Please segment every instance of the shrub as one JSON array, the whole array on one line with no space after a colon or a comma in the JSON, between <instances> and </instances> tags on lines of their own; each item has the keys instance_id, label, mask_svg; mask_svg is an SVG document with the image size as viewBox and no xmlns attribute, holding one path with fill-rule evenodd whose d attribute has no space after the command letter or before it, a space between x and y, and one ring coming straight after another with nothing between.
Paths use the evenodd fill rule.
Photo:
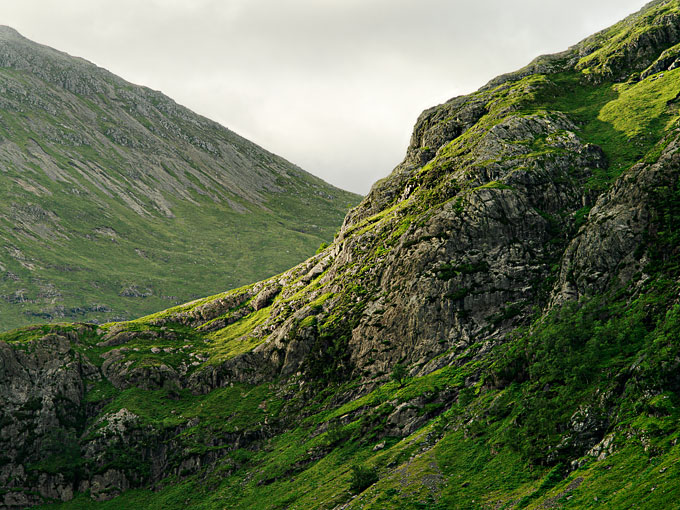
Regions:
<instances>
[{"instance_id":1,"label":"shrub","mask_svg":"<svg viewBox=\"0 0 680 510\"><path fill-rule=\"evenodd\" d=\"M352 493L359 494L369 487L378 481L378 477L375 468L367 467L359 465L353 465L351 469L352 469L350 489Z\"/></svg>"},{"instance_id":2,"label":"shrub","mask_svg":"<svg viewBox=\"0 0 680 510\"><path fill-rule=\"evenodd\" d=\"M403 383L407 376L407 371L405 366L399 363L397 363L394 367L391 373L391 379L397 382L402 387Z\"/></svg>"},{"instance_id":3,"label":"shrub","mask_svg":"<svg viewBox=\"0 0 680 510\"><path fill-rule=\"evenodd\" d=\"M329 425L328 431L326 436L328 445L331 446L341 442L345 440L350 436L350 432L339 423L336 422Z\"/></svg>"}]
</instances>

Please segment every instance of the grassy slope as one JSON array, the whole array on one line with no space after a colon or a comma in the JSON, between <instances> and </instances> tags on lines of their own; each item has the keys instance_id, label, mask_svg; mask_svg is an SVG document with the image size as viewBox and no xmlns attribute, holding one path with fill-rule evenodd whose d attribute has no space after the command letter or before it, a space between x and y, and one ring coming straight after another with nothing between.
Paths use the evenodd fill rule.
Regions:
<instances>
[{"instance_id":1,"label":"grassy slope","mask_svg":"<svg viewBox=\"0 0 680 510\"><path fill-rule=\"evenodd\" d=\"M216 185L214 190L198 180L188 199L168 193L165 197L175 217L167 217L154 210L154 205L136 190L130 162L145 158L145 164L158 165L159 158L172 162L174 156L200 169L202 155L187 151L186 143L157 135L161 128L139 114L136 121L142 143L163 143L159 157L155 147L145 152L108 141L102 135L107 126L96 124L119 114L121 108L102 99L99 105L86 97L65 94L63 90L20 71L0 69L0 76L6 83L32 90L39 86L50 102L69 101L86 111L74 113L67 105L52 114L20 99L0 109L0 137L15 144L22 157L6 156L0 171L0 271L0 330L48 320L76 320L103 321L136 317L195 298L265 278L291 267L314 252L321 242L329 242L349 207L357 203L359 196L335 188L297 169L279 180L284 192L261 192L263 203L258 205ZM123 185L123 191L146 201L143 205L151 214L138 214L111 191L84 178L74 167L74 160L82 169L92 164ZM96 134L85 144L48 139L52 131ZM57 181L40 167L53 165L73 182ZM262 160L256 171L269 172L265 151L245 147ZM24 155L35 153L36 142L46 154L51 164ZM207 194L214 191L225 194L231 202L212 200ZM224 136L215 127L211 130L206 136ZM37 213L30 210L36 203L42 209ZM218 158L211 164L222 165ZM171 157L161 151L173 151Z\"/></svg>"},{"instance_id":2,"label":"grassy slope","mask_svg":"<svg viewBox=\"0 0 680 510\"><path fill-rule=\"evenodd\" d=\"M533 508L553 497L565 508L586 508L606 503L608 508L630 508L633 501L641 508L667 508L677 495L676 483L680 458L677 393L655 391L664 377L674 377L673 369L657 370L664 360L677 356L680 331L680 309L677 305L662 314L672 286L658 285L628 308L597 300L551 318L536 331L504 346L494 358L457 367L448 366L424 377L407 379L402 387L390 381L361 398L336 408L323 403L328 391L307 408L298 424L260 444L258 450L231 450L214 471L180 480L167 480L159 491L132 490L109 502L95 503L84 495L72 502L45 507L58 508L178 508L187 505L201 509L228 508L330 508L350 500L350 508ZM186 446L205 450L204 439L235 431L257 430L265 424L284 420L301 411L285 398L286 385L237 385L201 397L182 392L180 400L169 399L166 391L127 390L121 393L99 389L90 397L112 399L104 411L114 411L124 407L159 429L174 427L197 416L201 423L183 431L180 440ZM567 422L575 407L590 406L597 413L599 396L620 383L627 387L615 404L616 424L610 428L617 449L603 461L585 456L583 466L569 473L559 456L546 462L546 447L559 439L557 424ZM456 402L412 435L402 439L381 437L385 418L398 404L423 397L427 403L418 412L436 412L438 394L457 390ZM376 471L379 481L351 500L351 467L357 463ZM498 389L491 382L535 356L544 362L530 365L527 380ZM628 368L643 356L648 360L636 377ZM466 386L466 378L481 371L483 377L474 387ZM650 308L657 311L657 322L651 330L647 324ZM364 410L362 415L352 418L356 410ZM545 393L546 384L557 389Z\"/></svg>"}]
</instances>

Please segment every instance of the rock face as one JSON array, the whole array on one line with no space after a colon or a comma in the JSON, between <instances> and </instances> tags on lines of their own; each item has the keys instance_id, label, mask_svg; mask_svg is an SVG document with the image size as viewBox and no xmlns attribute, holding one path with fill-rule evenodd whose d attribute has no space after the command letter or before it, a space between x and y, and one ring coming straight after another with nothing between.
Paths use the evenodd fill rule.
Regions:
<instances>
[{"instance_id":1,"label":"rock face","mask_svg":"<svg viewBox=\"0 0 680 510\"><path fill-rule=\"evenodd\" d=\"M547 291L542 285L561 254L558 243L551 243L560 224L569 224L569 216L594 199L583 186L594 170L607 165L601 149L581 141L572 130L576 128L563 116L524 116L511 112L488 130L480 131L465 141L465 157L456 154L463 148L444 138L438 156L423 170L410 170L411 156L386 183L380 183L357 209L350 213L333 248L295 270L295 274L306 274L299 283L315 281L314 288L292 307L288 297L299 295L302 285L285 287L268 320L260 330L266 341L249 356L262 367L242 380L259 381L273 372L288 376L306 368L310 347L324 343L324 325L328 325L342 301L360 303L344 315L347 364L353 375L368 378L387 373L399 359L414 367L412 374L425 373L447 361L427 362L455 346L455 356L474 345L475 350L528 320L534 307L544 305ZM397 208L379 218L370 217L385 196L397 197ZM329 293L334 296L315 309L303 305ZM423 134L431 120L425 114L414 132ZM532 144L545 139L544 153L536 153ZM311 328L297 328L313 315L315 323ZM415 145L428 134L414 136ZM456 111L447 106L447 113L455 118ZM464 111L469 107L462 101L457 101ZM423 202L428 199L435 202L436 208ZM408 154L417 152L412 145Z\"/></svg>"},{"instance_id":2,"label":"rock face","mask_svg":"<svg viewBox=\"0 0 680 510\"><path fill-rule=\"evenodd\" d=\"M47 463L60 454L79 456L78 436L86 415L83 400L85 389L85 379L96 374L96 369L85 359L72 350L71 342L77 341L77 332L66 335L47 335L32 343L28 350L12 349L6 344L0 344L0 366L1 400L3 404L3 415L0 441L2 445L3 459L0 475L0 485L10 489L27 485L33 485L38 488L38 493L30 496L19 492L5 494L4 508L21 508L40 502L44 498L67 500L73 497L73 479L57 470L36 475L28 474L25 468L27 461Z\"/></svg>"},{"instance_id":3,"label":"rock face","mask_svg":"<svg viewBox=\"0 0 680 510\"><path fill-rule=\"evenodd\" d=\"M32 323L67 319L105 322L138 316L265 277L284 270L303 259L334 234L349 206L356 204L359 197L333 187L210 120L193 113L157 91L136 86L84 60L29 41L8 27L0 27L0 184L4 190L0 208L0 329L5 330ZM230 264L218 263L216 253L221 261L228 255ZM255 263L241 261L253 256Z\"/></svg>"},{"instance_id":4,"label":"rock face","mask_svg":"<svg viewBox=\"0 0 680 510\"><path fill-rule=\"evenodd\" d=\"M424 458L433 447L450 463L463 454L452 445L461 440L480 457L495 470L497 457L553 467L545 480L508 493L506 500L484 502L489 508L515 505L517 493L531 494L521 505L546 497L565 469L580 470L589 460L608 461L625 440L656 456L676 446L651 439L654 430L677 430L667 423L648 425L650 419L674 419L678 358L676 342L677 288L680 150L675 60L670 56L680 37L674 28L679 2L654 2L640 13L558 55L540 58L524 70L496 79L476 93L430 109L418 119L405 160L348 214L334 242L315 256L274 278L132 321L103 325L44 326L0 336L0 415L4 453L2 508L19 508L48 499L68 500L79 492L101 501L137 487L163 487L192 478L226 484L229 503L242 509L253 503L247 490L293 483L322 458L339 485L351 468L343 459L356 454L381 467L381 488L396 477L402 486L412 464L427 465ZM309 475L315 485L296 489L299 507L355 508L366 502L345 492L324 496L318 470ZM428 492L433 499L452 487L475 488L450 474L447 489L439 484L447 465L431 455ZM575 478L560 494L577 494L583 478ZM284 498L266 503L283 508L292 505L287 484ZM406 368L408 377L390 376L398 365ZM389 490L367 503L382 505ZM632 319L619 314L628 307L636 307ZM498 435L482 442L487 429ZM450 502L466 495L452 492Z\"/></svg>"},{"instance_id":5,"label":"rock face","mask_svg":"<svg viewBox=\"0 0 680 510\"><path fill-rule=\"evenodd\" d=\"M680 164L680 143L677 135L672 135L671 140L655 164L642 163L635 166L613 184L610 190L599 198L588 215L588 225L570 243L564 254L554 301L558 303L585 295L595 295L615 286L622 287L639 277L649 261L644 249L645 236L655 229L657 205L663 190L674 189L677 183Z\"/></svg>"}]
</instances>

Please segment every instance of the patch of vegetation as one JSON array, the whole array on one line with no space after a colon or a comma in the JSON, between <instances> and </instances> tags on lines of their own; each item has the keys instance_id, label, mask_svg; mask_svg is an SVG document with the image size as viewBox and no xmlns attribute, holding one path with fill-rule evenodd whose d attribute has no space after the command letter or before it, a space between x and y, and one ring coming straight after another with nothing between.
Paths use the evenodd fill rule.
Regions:
<instances>
[{"instance_id":1,"label":"patch of vegetation","mask_svg":"<svg viewBox=\"0 0 680 510\"><path fill-rule=\"evenodd\" d=\"M353 465L350 482L350 491L357 494L363 491L378 481L378 476L374 468L358 465Z\"/></svg>"},{"instance_id":2,"label":"patch of vegetation","mask_svg":"<svg viewBox=\"0 0 680 510\"><path fill-rule=\"evenodd\" d=\"M483 260L475 262L465 262L457 265L446 263L440 265L437 270L437 277L442 280L449 280L460 275L468 275L483 272L487 272L489 269L489 264Z\"/></svg>"},{"instance_id":3,"label":"patch of vegetation","mask_svg":"<svg viewBox=\"0 0 680 510\"><path fill-rule=\"evenodd\" d=\"M242 353L251 350L267 339L252 334L254 328L265 321L269 317L271 310L271 306L253 312L246 317L239 320L228 326L206 336L211 345L208 349L211 357L211 363L216 364Z\"/></svg>"},{"instance_id":4,"label":"patch of vegetation","mask_svg":"<svg viewBox=\"0 0 680 510\"><path fill-rule=\"evenodd\" d=\"M404 385L403 384L408 375L407 369L402 363L397 363L393 368L390 375L391 379L398 383L400 387Z\"/></svg>"}]
</instances>

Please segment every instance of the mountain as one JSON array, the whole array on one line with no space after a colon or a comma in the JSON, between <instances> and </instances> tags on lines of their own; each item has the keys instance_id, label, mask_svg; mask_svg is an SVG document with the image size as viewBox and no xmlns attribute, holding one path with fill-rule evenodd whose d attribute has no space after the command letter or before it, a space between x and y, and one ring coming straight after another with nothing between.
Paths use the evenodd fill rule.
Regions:
<instances>
[{"instance_id":1,"label":"mountain","mask_svg":"<svg viewBox=\"0 0 680 510\"><path fill-rule=\"evenodd\" d=\"M0 28L0 331L36 322L63 320L111 321L128 319L279 273L314 253L320 244L331 240L348 208L359 201L359 196L339 190L223 127L179 105L161 93L125 81L88 62L29 41L9 27Z\"/></svg>"},{"instance_id":2,"label":"mountain","mask_svg":"<svg viewBox=\"0 0 680 510\"><path fill-rule=\"evenodd\" d=\"M334 242L316 256L273 278L134 320L98 326L84 323L29 327L0 337L1 508L178 508L347 509L676 508L680 462L680 184L680 0L655 1L629 18L557 55L540 57L522 70L494 80L476 92L425 111L417 121L405 160L348 214Z\"/></svg>"}]
</instances>

